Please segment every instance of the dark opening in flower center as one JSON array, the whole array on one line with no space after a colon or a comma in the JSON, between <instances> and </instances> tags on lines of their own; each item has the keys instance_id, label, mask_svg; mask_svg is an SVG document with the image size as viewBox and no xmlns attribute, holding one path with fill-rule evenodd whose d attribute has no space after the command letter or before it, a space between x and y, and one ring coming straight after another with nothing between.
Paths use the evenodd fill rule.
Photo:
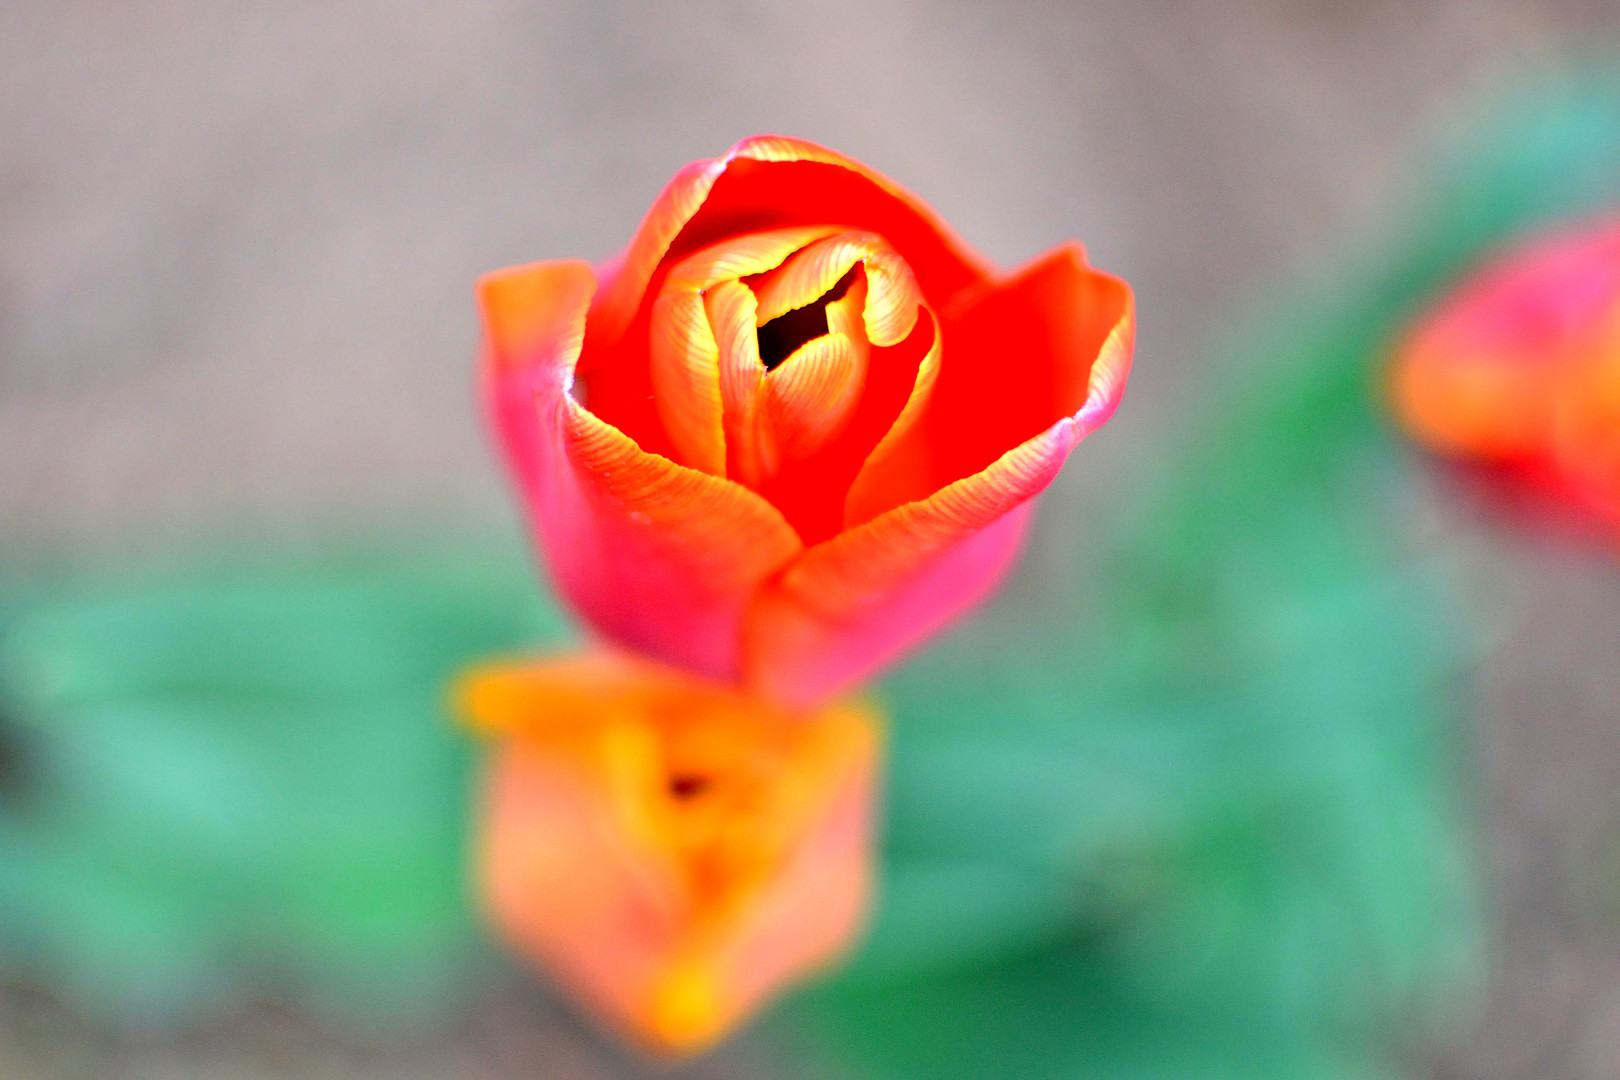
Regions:
<instances>
[{"instance_id":1,"label":"dark opening in flower center","mask_svg":"<svg viewBox=\"0 0 1620 1080\"><path fill-rule=\"evenodd\" d=\"M670 795L678 801L685 801L699 797L708 791L712 785L712 779L701 774L689 773L675 773L668 778L668 788Z\"/></svg>"},{"instance_id":2,"label":"dark opening in flower center","mask_svg":"<svg viewBox=\"0 0 1620 1080\"><path fill-rule=\"evenodd\" d=\"M826 293L809 305L788 311L760 326L757 331L760 358L767 372L774 370L804 344L829 332L826 310L827 305L840 299L846 294L860 267L853 267Z\"/></svg>"}]
</instances>

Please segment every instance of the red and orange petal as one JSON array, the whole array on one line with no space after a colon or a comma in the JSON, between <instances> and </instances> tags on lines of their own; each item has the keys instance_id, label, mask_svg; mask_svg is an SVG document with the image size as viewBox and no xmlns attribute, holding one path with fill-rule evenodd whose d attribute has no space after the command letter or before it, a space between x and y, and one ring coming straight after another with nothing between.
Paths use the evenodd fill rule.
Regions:
<instances>
[{"instance_id":1,"label":"red and orange petal","mask_svg":"<svg viewBox=\"0 0 1620 1080\"><path fill-rule=\"evenodd\" d=\"M1504 363L1487 361L1467 354L1448 356L1428 350L1408 353L1391 373L1390 390L1398 418L1409 433L1434 450L1443 454L1503 461L1534 456L1545 443L1552 418L1552 406L1557 375L1554 370L1526 364L1517 359Z\"/></svg>"},{"instance_id":2,"label":"red and orange petal","mask_svg":"<svg viewBox=\"0 0 1620 1080\"><path fill-rule=\"evenodd\" d=\"M591 310L581 376L589 385L592 410L654 453L673 452L653 407L642 352L650 318L651 298L657 295L662 276L687 255L713 243L747 233L789 226L856 225L884 237L914 272L920 288L931 303L940 304L988 280L993 272L924 202L866 166L806 141L763 135L740 142L722 158L694 163L682 170L658 198L625 253L600 269L604 288Z\"/></svg>"},{"instance_id":3,"label":"red and orange petal","mask_svg":"<svg viewBox=\"0 0 1620 1080\"><path fill-rule=\"evenodd\" d=\"M658 197L625 251L604 273L605 287L593 308L589 331L592 340L610 344L623 335L641 306L660 264L734 235L793 225L856 224L885 238L914 270L925 294L940 302L989 278L992 271L925 202L867 166L809 141L777 136L756 136L739 142L720 158L695 162L683 168Z\"/></svg>"},{"instance_id":4,"label":"red and orange petal","mask_svg":"<svg viewBox=\"0 0 1620 1080\"><path fill-rule=\"evenodd\" d=\"M800 718L729 689L623 656L599 653L547 662L488 668L470 675L463 685L462 708L497 739L486 798L479 870L487 907L499 930L601 1017L655 1051L686 1054L714 1043L777 992L845 952L859 929L868 896L878 722L864 706L844 705Z\"/></svg>"},{"instance_id":5,"label":"red and orange petal","mask_svg":"<svg viewBox=\"0 0 1620 1080\"><path fill-rule=\"evenodd\" d=\"M1500 481L1481 488L1501 487L1503 497L1491 499L1518 512L1542 518L1559 502L1574 515L1604 520L1610 530L1620 525L1620 221L1541 238L1492 263L1425 315L1396 348L1389 376L1391 404L1399 422L1412 437L1441 456L1473 466L1470 477Z\"/></svg>"},{"instance_id":6,"label":"red and orange petal","mask_svg":"<svg viewBox=\"0 0 1620 1080\"><path fill-rule=\"evenodd\" d=\"M1046 254L1002 281L965 295L941 316L945 358L925 388L919 379L919 393L849 492L845 522L852 527L907 502L923 499L952 483L989 468L998 458L1041 434L1066 417L1074 419L1080 439L1101 427L1112 415L1123 395L1134 346L1134 301L1128 284L1088 266L1079 245L1067 244Z\"/></svg>"},{"instance_id":7,"label":"red and orange petal","mask_svg":"<svg viewBox=\"0 0 1620 1080\"><path fill-rule=\"evenodd\" d=\"M811 549L760 592L747 616L744 669L750 684L778 700L803 707L858 686L983 600L1004 577L1021 549L1034 496L1050 484L1081 435L1077 421L1066 417L1041 435L1010 451L982 472L952 484L919 502L906 503Z\"/></svg>"},{"instance_id":8,"label":"red and orange petal","mask_svg":"<svg viewBox=\"0 0 1620 1080\"><path fill-rule=\"evenodd\" d=\"M872 514L861 526L813 548L800 567L801 541L774 506L740 486L646 453L566 395L568 348L540 349L550 373L525 395L532 371L499 349L520 336L500 326L491 331L494 398L507 443L556 447L537 457L535 503L548 555L561 592L599 629L621 642L718 678L742 678L805 706L853 686L983 597L1011 564L1023 535L1024 515L1001 520L1045 488L1075 444L1111 414L1125 382L1133 326L1129 290L1115 280L1086 269L1075 251L1063 250L984 297L960 319L970 341L977 311L1005 314L1006 297L1031 297L1009 339L1054 367L1029 373L1046 408L1075 410L958 482L918 498L951 463L975 452L972 416L959 415L961 451L933 415L925 428L939 443L911 440L924 462L910 473L890 467L886 486L855 487L846 515ZM557 274L549 265L487 281L486 316L499 321L508 299ZM984 424L1027 423L1041 415L1031 406L1021 416L987 416ZM970 387L960 380L942 407L963 409ZM553 326L560 341L577 342L577 303L572 326ZM539 430L543 416L552 416L553 432Z\"/></svg>"}]
</instances>

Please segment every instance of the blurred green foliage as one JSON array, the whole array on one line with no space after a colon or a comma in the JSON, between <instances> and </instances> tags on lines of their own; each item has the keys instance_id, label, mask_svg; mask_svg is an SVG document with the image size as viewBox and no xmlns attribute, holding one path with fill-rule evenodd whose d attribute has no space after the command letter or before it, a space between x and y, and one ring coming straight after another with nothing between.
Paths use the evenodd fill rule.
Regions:
<instances>
[{"instance_id":1,"label":"blurred green foliage","mask_svg":"<svg viewBox=\"0 0 1620 1080\"><path fill-rule=\"evenodd\" d=\"M5 772L0 787L0 962L121 1023L186 1019L219 1007L243 992L281 992L346 1020L395 1023L428 1014L464 985L483 957L467 902L466 837L473 804L472 748L444 708L447 681L471 660L564 637L563 624L537 591L531 567L515 545L394 543L340 543L318 554L222 558L162 571L47 576L14 596L0 641Z\"/></svg>"}]
</instances>

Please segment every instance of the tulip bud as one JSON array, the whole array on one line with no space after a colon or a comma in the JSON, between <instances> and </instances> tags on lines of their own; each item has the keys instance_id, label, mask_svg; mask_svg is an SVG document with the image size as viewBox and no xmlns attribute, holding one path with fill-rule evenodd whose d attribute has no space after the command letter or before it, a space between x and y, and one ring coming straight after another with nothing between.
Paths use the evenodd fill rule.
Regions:
<instances>
[{"instance_id":1,"label":"tulip bud","mask_svg":"<svg viewBox=\"0 0 1620 1080\"><path fill-rule=\"evenodd\" d=\"M1620 534L1620 224L1608 222L1538 238L1489 262L1421 317L1397 347L1390 374L1391 400L1398 420L1415 439L1446 460L1461 465L1491 499L1536 525L1573 525L1588 533L1595 527L1611 538Z\"/></svg>"},{"instance_id":2,"label":"tulip bud","mask_svg":"<svg viewBox=\"0 0 1620 1080\"><path fill-rule=\"evenodd\" d=\"M845 704L802 718L723 686L618 654L598 653L545 662L483 668L465 677L461 707L477 726L499 738L488 774L478 872L487 911L501 933L599 1016L654 1051L675 1054L695 1052L718 1040L778 991L844 953L860 926L868 895L878 721L863 705Z\"/></svg>"},{"instance_id":3,"label":"tulip bud","mask_svg":"<svg viewBox=\"0 0 1620 1080\"><path fill-rule=\"evenodd\" d=\"M1110 418L1123 393L1134 337L1134 301L1126 283L1089 267L1078 245L1067 244L1005 276L968 249L923 202L864 165L803 141L761 136L680 171L655 203L622 256L600 267L561 261L499 271L481 282L486 384L493 423L525 497L559 593L594 629L619 645L806 710L855 688L987 597L1012 565L1022 545L1034 503L1078 443Z\"/></svg>"}]
</instances>

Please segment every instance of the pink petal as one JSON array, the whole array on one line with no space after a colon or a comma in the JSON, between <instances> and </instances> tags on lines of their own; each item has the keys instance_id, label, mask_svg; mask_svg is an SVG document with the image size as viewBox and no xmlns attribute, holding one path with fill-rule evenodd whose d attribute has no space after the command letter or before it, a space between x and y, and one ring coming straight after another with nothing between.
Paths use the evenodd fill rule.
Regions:
<instances>
[{"instance_id":1,"label":"pink petal","mask_svg":"<svg viewBox=\"0 0 1620 1080\"><path fill-rule=\"evenodd\" d=\"M746 676L763 694L804 709L860 684L984 599L1008 570L1020 550L1032 508L1030 500L1050 483L1083 433L1078 420L1066 419L1010 452L982 472L951 485L920 502L905 504L808 550L780 579L766 586L750 611L745 628Z\"/></svg>"}]
</instances>

